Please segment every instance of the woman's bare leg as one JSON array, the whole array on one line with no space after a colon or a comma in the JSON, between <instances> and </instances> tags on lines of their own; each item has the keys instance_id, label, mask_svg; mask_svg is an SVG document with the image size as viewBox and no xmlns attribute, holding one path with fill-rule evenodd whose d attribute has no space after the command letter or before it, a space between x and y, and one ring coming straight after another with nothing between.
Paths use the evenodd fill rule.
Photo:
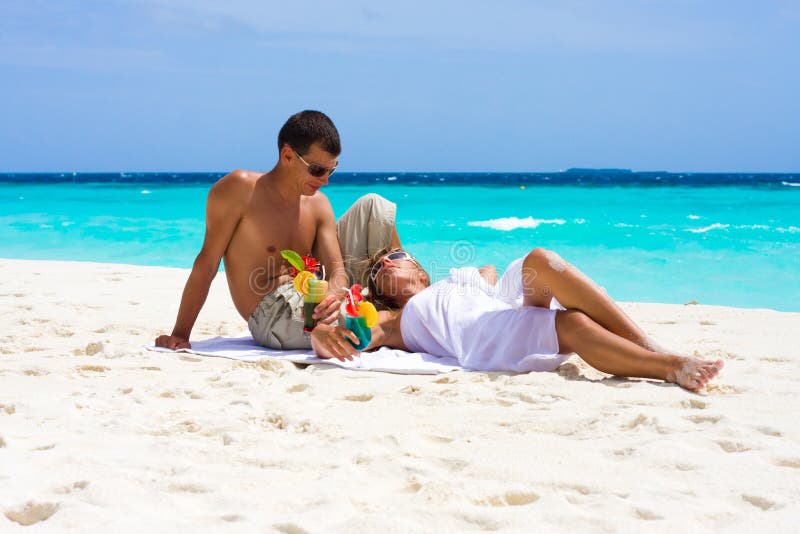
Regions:
<instances>
[{"instance_id":1,"label":"woman's bare leg","mask_svg":"<svg viewBox=\"0 0 800 534\"><path fill-rule=\"evenodd\" d=\"M525 305L549 307L552 297L556 297L561 304L568 309L574 309L582 311L609 331L651 351L664 353L668 351L657 344L595 283L587 276L553 252L542 248L536 248L525 257L522 270Z\"/></svg>"},{"instance_id":2,"label":"woman's bare leg","mask_svg":"<svg viewBox=\"0 0 800 534\"><path fill-rule=\"evenodd\" d=\"M557 311L556 318L556 329L561 353L574 352L593 367L603 372L620 376L659 379L675 383L689 390L695 391L705 386L709 380L715 377L723 365L722 360L707 362L696 358L672 354L657 353L643 348L634 343L607 330L586 314L577 310Z\"/></svg>"},{"instance_id":3,"label":"woman's bare leg","mask_svg":"<svg viewBox=\"0 0 800 534\"><path fill-rule=\"evenodd\" d=\"M396 223L392 228L391 236L389 246L393 249L402 249L402 246L397 229Z\"/></svg>"}]
</instances>

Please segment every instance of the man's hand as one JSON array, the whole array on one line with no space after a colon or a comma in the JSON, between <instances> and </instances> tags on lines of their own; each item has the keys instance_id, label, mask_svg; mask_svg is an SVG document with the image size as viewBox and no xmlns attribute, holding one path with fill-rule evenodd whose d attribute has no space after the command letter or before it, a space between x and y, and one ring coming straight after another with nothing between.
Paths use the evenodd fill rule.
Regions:
<instances>
[{"instance_id":1,"label":"man's hand","mask_svg":"<svg viewBox=\"0 0 800 534\"><path fill-rule=\"evenodd\" d=\"M335 358L341 361L352 360L354 355L359 354L355 347L347 340L349 339L358 345L359 339L353 332L342 326L333 326L326 324L318 324L311 333L311 341L312 347L318 356L325 359Z\"/></svg>"},{"instance_id":2,"label":"man's hand","mask_svg":"<svg viewBox=\"0 0 800 534\"><path fill-rule=\"evenodd\" d=\"M320 323L328 325L334 323L338 319L341 302L340 298L333 294L329 294L326 298L315 307L312 317Z\"/></svg>"},{"instance_id":3,"label":"man's hand","mask_svg":"<svg viewBox=\"0 0 800 534\"><path fill-rule=\"evenodd\" d=\"M166 335L162 335L155 339L155 345L158 347L169 348L167 349L176 350L186 348L192 348L188 340L180 336Z\"/></svg>"}]
</instances>

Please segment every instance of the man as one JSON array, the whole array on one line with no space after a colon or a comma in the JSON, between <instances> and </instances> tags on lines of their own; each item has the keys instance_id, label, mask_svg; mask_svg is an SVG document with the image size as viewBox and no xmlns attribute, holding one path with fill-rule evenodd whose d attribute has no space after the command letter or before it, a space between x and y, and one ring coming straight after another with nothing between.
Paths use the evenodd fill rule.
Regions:
<instances>
[{"instance_id":1,"label":"man","mask_svg":"<svg viewBox=\"0 0 800 534\"><path fill-rule=\"evenodd\" d=\"M189 336L223 258L226 276L234 305L246 321L255 340L265 346L277 349L310 349L310 339L302 330L302 298L294 289L287 264L280 255L281 250L290 249L302 254L312 253L325 267L330 289L328 296L314 309L314 318L326 324L334 323L338 317L342 288L349 286L337 234L337 225L330 202L320 191L336 168L341 150L339 136L333 123L323 112L303 111L290 117L278 135L279 159L274 168L265 174L237 169L222 178L209 190L206 209L206 232L204 242L187 281L172 334L158 336L155 345L172 349L189 348ZM346 242L342 244L351 271L358 281L363 274L356 259L387 243L400 244L394 224L395 205L376 195L367 195L355 203L339 222L338 231Z\"/></svg>"}]
</instances>

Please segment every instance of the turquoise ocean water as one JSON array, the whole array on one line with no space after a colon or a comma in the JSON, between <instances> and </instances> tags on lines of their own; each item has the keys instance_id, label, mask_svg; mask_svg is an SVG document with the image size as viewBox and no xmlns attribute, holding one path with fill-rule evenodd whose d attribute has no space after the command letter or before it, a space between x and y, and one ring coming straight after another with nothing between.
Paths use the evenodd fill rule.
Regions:
<instances>
[{"instance_id":1,"label":"turquoise ocean water","mask_svg":"<svg viewBox=\"0 0 800 534\"><path fill-rule=\"evenodd\" d=\"M338 216L364 192L377 192L398 204L398 228L405 247L417 255L436 279L446 275L448 267L494 263L501 272L507 263L537 246L553 249L603 285L616 300L679 303L695 300L699 303L800 311L800 175L602 175L576 176L564 173L545 175L372 175L337 175L325 190ZM203 239L205 195L218 174L190 175L0 175L0 257L126 263L190 268Z\"/></svg>"}]
</instances>

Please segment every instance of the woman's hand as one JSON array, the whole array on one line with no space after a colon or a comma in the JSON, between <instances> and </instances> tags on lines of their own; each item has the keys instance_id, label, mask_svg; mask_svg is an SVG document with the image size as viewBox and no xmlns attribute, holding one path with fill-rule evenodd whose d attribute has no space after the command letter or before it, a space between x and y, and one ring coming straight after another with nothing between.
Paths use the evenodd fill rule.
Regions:
<instances>
[{"instance_id":1,"label":"woman's hand","mask_svg":"<svg viewBox=\"0 0 800 534\"><path fill-rule=\"evenodd\" d=\"M358 355L358 352L348 339L357 344L359 343L359 339L353 332L342 326L336 326L320 323L314 329L311 334L311 340L312 348L319 357L324 359L335 358L341 361L352 360L354 355Z\"/></svg>"},{"instance_id":2,"label":"woman's hand","mask_svg":"<svg viewBox=\"0 0 800 534\"><path fill-rule=\"evenodd\" d=\"M497 284L498 278L498 274L496 270L495 266L490 264L491 265L486 265L478 269L481 276L491 285Z\"/></svg>"}]
</instances>

